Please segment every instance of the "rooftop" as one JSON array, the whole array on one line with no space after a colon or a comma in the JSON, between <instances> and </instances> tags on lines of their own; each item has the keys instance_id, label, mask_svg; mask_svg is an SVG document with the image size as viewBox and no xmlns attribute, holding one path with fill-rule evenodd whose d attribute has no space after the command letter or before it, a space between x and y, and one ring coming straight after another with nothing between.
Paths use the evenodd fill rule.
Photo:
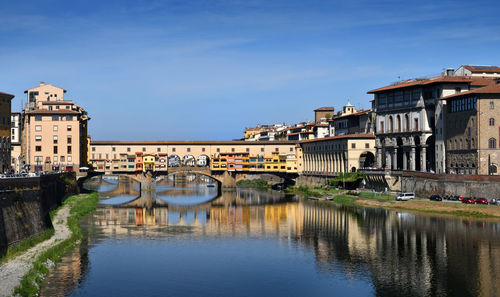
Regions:
<instances>
[{"instance_id":1,"label":"rooftop","mask_svg":"<svg viewBox=\"0 0 500 297\"><path fill-rule=\"evenodd\" d=\"M467 69L473 73L500 73L500 67L488 65L464 65L463 67Z\"/></svg>"},{"instance_id":2,"label":"rooftop","mask_svg":"<svg viewBox=\"0 0 500 297\"><path fill-rule=\"evenodd\" d=\"M459 93L441 98L441 100L456 98L472 94L500 94L500 84L498 83L479 88L470 91Z\"/></svg>"},{"instance_id":3,"label":"rooftop","mask_svg":"<svg viewBox=\"0 0 500 297\"><path fill-rule=\"evenodd\" d=\"M334 111L334 107L321 107L314 110L315 111Z\"/></svg>"},{"instance_id":4,"label":"rooftop","mask_svg":"<svg viewBox=\"0 0 500 297\"><path fill-rule=\"evenodd\" d=\"M343 135L328 137L315 139L309 140L304 140L299 143L309 143L314 142L325 141L341 139L374 139L376 135L372 134L345 134L347 135Z\"/></svg>"}]
</instances>

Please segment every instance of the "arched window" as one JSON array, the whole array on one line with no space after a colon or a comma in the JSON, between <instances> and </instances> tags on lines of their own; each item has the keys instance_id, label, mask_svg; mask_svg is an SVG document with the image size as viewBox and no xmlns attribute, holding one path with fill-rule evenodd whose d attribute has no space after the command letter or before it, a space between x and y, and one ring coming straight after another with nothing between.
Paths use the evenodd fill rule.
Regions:
<instances>
[{"instance_id":1,"label":"arched window","mask_svg":"<svg viewBox=\"0 0 500 297\"><path fill-rule=\"evenodd\" d=\"M397 132L402 132L401 123L401 118L399 114L397 117Z\"/></svg>"},{"instance_id":2,"label":"arched window","mask_svg":"<svg viewBox=\"0 0 500 297\"><path fill-rule=\"evenodd\" d=\"M463 142L461 138L459 141L459 149L463 149L464 147L463 146Z\"/></svg>"},{"instance_id":3,"label":"arched window","mask_svg":"<svg viewBox=\"0 0 500 297\"><path fill-rule=\"evenodd\" d=\"M391 115L389 118L389 133L392 133L394 129L394 125L393 118Z\"/></svg>"},{"instance_id":4,"label":"arched window","mask_svg":"<svg viewBox=\"0 0 500 297\"><path fill-rule=\"evenodd\" d=\"M384 124L384 123L382 120L380 123L380 133L385 133Z\"/></svg>"},{"instance_id":5,"label":"arched window","mask_svg":"<svg viewBox=\"0 0 500 297\"><path fill-rule=\"evenodd\" d=\"M496 139L494 138L490 138L488 142L488 147L491 148L496 148Z\"/></svg>"},{"instance_id":6,"label":"arched window","mask_svg":"<svg viewBox=\"0 0 500 297\"><path fill-rule=\"evenodd\" d=\"M495 119L494 118L490 118L489 120L489 124L490 126L494 126L495 124Z\"/></svg>"},{"instance_id":7,"label":"arched window","mask_svg":"<svg viewBox=\"0 0 500 297\"><path fill-rule=\"evenodd\" d=\"M405 118L405 125L404 123L405 127L405 132L408 132L409 130L410 123L409 122L409 117L406 113Z\"/></svg>"},{"instance_id":8,"label":"arched window","mask_svg":"<svg viewBox=\"0 0 500 297\"><path fill-rule=\"evenodd\" d=\"M474 149L475 147L475 142L474 138L471 138L471 148Z\"/></svg>"}]
</instances>

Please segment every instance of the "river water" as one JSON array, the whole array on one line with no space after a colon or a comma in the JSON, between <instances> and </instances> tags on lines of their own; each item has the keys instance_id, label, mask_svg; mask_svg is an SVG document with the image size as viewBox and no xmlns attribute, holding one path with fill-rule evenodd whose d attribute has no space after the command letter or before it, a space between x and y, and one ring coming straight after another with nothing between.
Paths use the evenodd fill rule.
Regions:
<instances>
[{"instance_id":1,"label":"river water","mask_svg":"<svg viewBox=\"0 0 500 297\"><path fill-rule=\"evenodd\" d=\"M217 187L211 187L211 181L200 176L189 177L175 182L166 178L157 182L155 188L140 191L140 185L126 179L96 178L86 186L97 191L102 199L97 211L81 221L85 234L83 241L64 257L48 275L42 289L41 296L500 296L500 223L415 215L409 213L367 208L349 208L303 200L295 196L273 191L262 192L246 189L220 193Z\"/></svg>"}]
</instances>

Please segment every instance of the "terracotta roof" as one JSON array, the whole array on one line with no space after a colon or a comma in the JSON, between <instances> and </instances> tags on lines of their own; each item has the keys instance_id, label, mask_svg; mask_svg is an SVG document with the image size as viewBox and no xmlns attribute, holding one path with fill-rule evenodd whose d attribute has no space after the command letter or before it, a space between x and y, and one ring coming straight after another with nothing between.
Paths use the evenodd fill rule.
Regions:
<instances>
[{"instance_id":1,"label":"terracotta roof","mask_svg":"<svg viewBox=\"0 0 500 297\"><path fill-rule=\"evenodd\" d=\"M429 85L437 83L469 83L473 81L473 78L466 76L439 76L441 77L436 77L428 79L418 79L406 82L403 82L383 87L377 89L371 90L366 93L372 94L384 91L404 88L416 86L422 86Z\"/></svg>"},{"instance_id":2,"label":"terracotta roof","mask_svg":"<svg viewBox=\"0 0 500 297\"><path fill-rule=\"evenodd\" d=\"M326 123L318 123L314 126L321 127L327 127L330 126Z\"/></svg>"},{"instance_id":3,"label":"terracotta roof","mask_svg":"<svg viewBox=\"0 0 500 297\"><path fill-rule=\"evenodd\" d=\"M441 100L443 100L460 97L463 96L473 94L500 94L500 84L493 84L495 85L490 85L472 90L470 91L459 93L441 98Z\"/></svg>"},{"instance_id":4,"label":"terracotta roof","mask_svg":"<svg viewBox=\"0 0 500 297\"><path fill-rule=\"evenodd\" d=\"M364 114L368 114L373 111L370 109L368 110L361 110L354 113L342 115L335 117L329 120L330 121L335 121L336 119L348 117L353 116L359 116Z\"/></svg>"},{"instance_id":5,"label":"terracotta roof","mask_svg":"<svg viewBox=\"0 0 500 297\"><path fill-rule=\"evenodd\" d=\"M321 107L314 110L315 111L334 111L334 107Z\"/></svg>"},{"instance_id":6,"label":"terracotta roof","mask_svg":"<svg viewBox=\"0 0 500 297\"><path fill-rule=\"evenodd\" d=\"M58 109L60 110L51 110L37 109L39 110L35 110L31 111L25 113L28 114L50 114L54 115L61 114L67 114L78 115L82 113L72 110Z\"/></svg>"},{"instance_id":7,"label":"terracotta roof","mask_svg":"<svg viewBox=\"0 0 500 297\"><path fill-rule=\"evenodd\" d=\"M10 97L12 97L8 99L11 99L15 97L15 96L11 94L2 92L0 92L0 96L5 96Z\"/></svg>"},{"instance_id":8,"label":"terracotta roof","mask_svg":"<svg viewBox=\"0 0 500 297\"><path fill-rule=\"evenodd\" d=\"M341 139L374 139L376 135L372 134L347 134L345 135L335 136L323 138L314 139L310 140L304 140L299 143L306 143L315 142L332 140Z\"/></svg>"},{"instance_id":9,"label":"terracotta roof","mask_svg":"<svg viewBox=\"0 0 500 297\"><path fill-rule=\"evenodd\" d=\"M236 141L113 141L111 140L99 141L94 140L89 143L92 145L127 145L131 146L138 145L242 145L249 146L256 145L260 146L265 145L293 145L297 143L297 141L273 141L265 142L234 140Z\"/></svg>"},{"instance_id":10,"label":"terracotta roof","mask_svg":"<svg viewBox=\"0 0 500 297\"><path fill-rule=\"evenodd\" d=\"M463 67L469 70L473 73L500 73L500 67L495 66L477 65L464 65Z\"/></svg>"},{"instance_id":11,"label":"terracotta roof","mask_svg":"<svg viewBox=\"0 0 500 297\"><path fill-rule=\"evenodd\" d=\"M472 77L471 86L485 86L496 83L500 79L491 77Z\"/></svg>"},{"instance_id":12,"label":"terracotta roof","mask_svg":"<svg viewBox=\"0 0 500 297\"><path fill-rule=\"evenodd\" d=\"M71 101L67 100L62 100L58 101L46 101L40 102L44 105L70 105L75 104Z\"/></svg>"}]
</instances>

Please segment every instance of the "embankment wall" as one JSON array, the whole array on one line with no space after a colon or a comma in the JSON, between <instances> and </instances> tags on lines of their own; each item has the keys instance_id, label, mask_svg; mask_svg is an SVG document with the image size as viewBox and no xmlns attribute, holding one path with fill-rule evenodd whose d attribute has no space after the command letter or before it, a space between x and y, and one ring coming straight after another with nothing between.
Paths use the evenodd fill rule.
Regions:
<instances>
[{"instance_id":1,"label":"embankment wall","mask_svg":"<svg viewBox=\"0 0 500 297\"><path fill-rule=\"evenodd\" d=\"M4 254L8 246L16 243L22 240L38 234L51 227L50 212L60 206L67 196L76 192L76 181L74 173L66 173L45 175L37 177L0 179L0 256Z\"/></svg>"}]
</instances>

